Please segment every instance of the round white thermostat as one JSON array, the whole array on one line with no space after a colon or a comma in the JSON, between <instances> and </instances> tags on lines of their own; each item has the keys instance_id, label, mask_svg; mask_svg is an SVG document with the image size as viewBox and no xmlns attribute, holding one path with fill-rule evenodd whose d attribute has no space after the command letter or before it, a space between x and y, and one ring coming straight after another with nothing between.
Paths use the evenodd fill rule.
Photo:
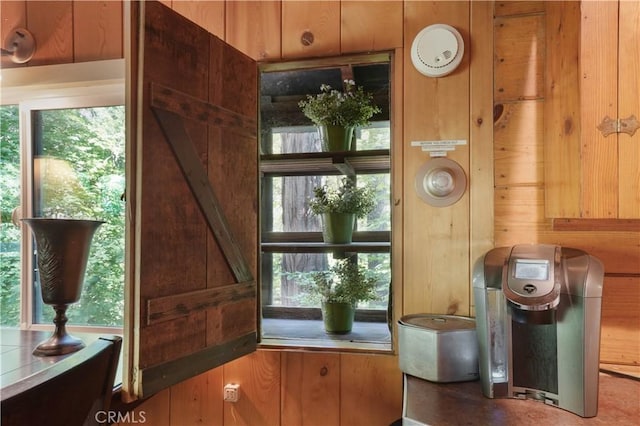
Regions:
<instances>
[{"instance_id":1,"label":"round white thermostat","mask_svg":"<svg viewBox=\"0 0 640 426\"><path fill-rule=\"evenodd\" d=\"M427 27L420 31L415 38L412 44L411 51L411 59L416 69L421 73L430 77L440 77L448 75L456 69L461 62L464 54L464 43L461 35L454 27L444 24L435 24Z\"/></svg>"}]
</instances>

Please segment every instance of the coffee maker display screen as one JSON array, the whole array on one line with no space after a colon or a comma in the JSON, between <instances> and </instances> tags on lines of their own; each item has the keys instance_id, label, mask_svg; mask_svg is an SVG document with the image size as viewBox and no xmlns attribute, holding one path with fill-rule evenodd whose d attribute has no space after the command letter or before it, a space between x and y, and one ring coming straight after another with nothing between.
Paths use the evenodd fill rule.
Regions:
<instances>
[{"instance_id":1,"label":"coffee maker display screen","mask_svg":"<svg viewBox=\"0 0 640 426\"><path fill-rule=\"evenodd\" d=\"M516 279L548 281L549 277L549 262L546 260L541 260L517 259L515 263L515 269L514 276Z\"/></svg>"}]
</instances>

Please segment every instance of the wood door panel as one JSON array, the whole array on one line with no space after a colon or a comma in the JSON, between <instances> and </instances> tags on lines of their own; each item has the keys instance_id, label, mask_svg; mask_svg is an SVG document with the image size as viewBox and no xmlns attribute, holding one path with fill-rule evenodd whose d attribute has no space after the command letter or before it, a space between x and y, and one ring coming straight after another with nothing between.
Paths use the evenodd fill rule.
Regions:
<instances>
[{"instance_id":1,"label":"wood door panel","mask_svg":"<svg viewBox=\"0 0 640 426\"><path fill-rule=\"evenodd\" d=\"M209 68L210 72L209 102L254 120L252 127L257 121L257 115L256 111L258 96L257 88L258 80L257 64L250 58L239 51L232 48L221 40L215 37L211 37L211 51ZM258 128L254 127L254 134Z\"/></svg>"},{"instance_id":2,"label":"wood door panel","mask_svg":"<svg viewBox=\"0 0 640 426\"><path fill-rule=\"evenodd\" d=\"M133 137L135 149L135 190L129 201L135 206L133 275L136 282L132 293L136 299L129 307L135 320L128 357L132 363L127 367L136 372L124 389L137 397L144 397L255 350L257 337L256 289L257 263L257 66L254 61L158 2L135 2L131 17L142 16L137 28L144 30L144 37L133 37L133 56L140 50L143 54L140 63L134 63L133 93L142 93L134 109L140 112L133 120L139 128Z\"/></svg>"},{"instance_id":3,"label":"wood door panel","mask_svg":"<svg viewBox=\"0 0 640 426\"><path fill-rule=\"evenodd\" d=\"M618 2L598 2L582 1L581 7L580 72L582 78L580 82L581 103L580 107L581 119L581 159L582 163L581 174L581 217L590 218L618 218L618 172L617 133L606 138L597 127L607 115L612 118L618 117L617 101L618 97L617 88L618 71L617 67L618 9Z\"/></svg>"},{"instance_id":4,"label":"wood door panel","mask_svg":"<svg viewBox=\"0 0 640 426\"><path fill-rule=\"evenodd\" d=\"M580 93L579 89L580 75L579 58L576 54L580 47L580 26L581 18L579 2L546 2L546 23L545 92L543 120L544 124L544 155L545 209L547 217L578 218L581 214L581 154Z\"/></svg>"},{"instance_id":5,"label":"wood door panel","mask_svg":"<svg viewBox=\"0 0 640 426\"><path fill-rule=\"evenodd\" d=\"M619 6L619 25L618 86L618 119L626 119L634 114L636 118L640 118L640 41L640 26L637 21L640 14L640 1L620 1ZM620 195L619 200L619 218L640 218L640 130L636 130L634 135L623 133L618 134L618 149L619 167L618 174Z\"/></svg>"}]
</instances>

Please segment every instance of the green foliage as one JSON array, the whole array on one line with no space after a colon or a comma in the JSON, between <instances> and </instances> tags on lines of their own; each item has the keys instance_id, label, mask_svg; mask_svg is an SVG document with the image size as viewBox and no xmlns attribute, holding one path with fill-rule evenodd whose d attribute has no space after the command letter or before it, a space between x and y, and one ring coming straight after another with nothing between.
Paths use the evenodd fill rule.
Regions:
<instances>
[{"instance_id":1,"label":"green foliage","mask_svg":"<svg viewBox=\"0 0 640 426\"><path fill-rule=\"evenodd\" d=\"M306 100L299 101L299 105L305 116L312 120L315 124L320 125L361 126L367 125L374 114L381 112L380 108L374 104L373 95L364 91L362 87L357 87L354 81L350 80L344 80L344 85L345 91L341 92L326 84L320 85L321 92L316 95L307 95Z\"/></svg>"},{"instance_id":2,"label":"green foliage","mask_svg":"<svg viewBox=\"0 0 640 426\"><path fill-rule=\"evenodd\" d=\"M124 106L117 107L45 110L37 113L38 155L61 166L63 172L55 178L74 175L72 181L66 180L64 185L56 185L55 179L48 181L36 201L35 216L87 218L105 220L94 236L81 299L68 309L69 324L119 326L123 325L124 291L124 260L125 204L121 199L125 187L124 172L125 161ZM2 314L0 324L16 326L20 323L20 230L11 223L10 218L12 210L20 205L20 149L17 106L2 106L0 110L0 210L2 214L0 225L0 299ZM50 323L54 315L53 309L45 305L35 309L34 322ZM42 304L39 289L35 283L35 300Z\"/></svg>"},{"instance_id":3,"label":"green foliage","mask_svg":"<svg viewBox=\"0 0 640 426\"><path fill-rule=\"evenodd\" d=\"M375 200L373 191L367 186L357 187L353 179L346 177L341 180L341 184L336 188L325 185L314 188L314 197L309 203L310 209L314 214L333 213L354 213L358 218L362 218L372 211L375 205Z\"/></svg>"},{"instance_id":4,"label":"green foliage","mask_svg":"<svg viewBox=\"0 0 640 426\"><path fill-rule=\"evenodd\" d=\"M347 258L338 260L336 264L327 271L316 271L312 273L312 282L303 284L311 294L313 296L318 298L323 302L350 303L355 307L358 302L371 301L378 299L376 291L377 277L369 270L361 266Z\"/></svg>"}]
</instances>

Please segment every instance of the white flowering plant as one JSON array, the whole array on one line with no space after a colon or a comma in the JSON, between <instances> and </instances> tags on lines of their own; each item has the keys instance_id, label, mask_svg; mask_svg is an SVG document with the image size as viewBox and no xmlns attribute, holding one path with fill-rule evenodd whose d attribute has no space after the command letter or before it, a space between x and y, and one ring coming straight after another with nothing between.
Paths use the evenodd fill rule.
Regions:
<instances>
[{"instance_id":1,"label":"white flowering plant","mask_svg":"<svg viewBox=\"0 0 640 426\"><path fill-rule=\"evenodd\" d=\"M317 125L335 125L348 127L353 126L363 126L369 124L369 121L374 114L381 112L381 110L374 102L373 96L370 92L365 92L362 87L357 86L353 80L344 80L344 92L339 91L326 84L320 85L321 92L316 95L307 95L306 99L299 102L300 107L305 116L312 120Z\"/></svg>"}]
</instances>

